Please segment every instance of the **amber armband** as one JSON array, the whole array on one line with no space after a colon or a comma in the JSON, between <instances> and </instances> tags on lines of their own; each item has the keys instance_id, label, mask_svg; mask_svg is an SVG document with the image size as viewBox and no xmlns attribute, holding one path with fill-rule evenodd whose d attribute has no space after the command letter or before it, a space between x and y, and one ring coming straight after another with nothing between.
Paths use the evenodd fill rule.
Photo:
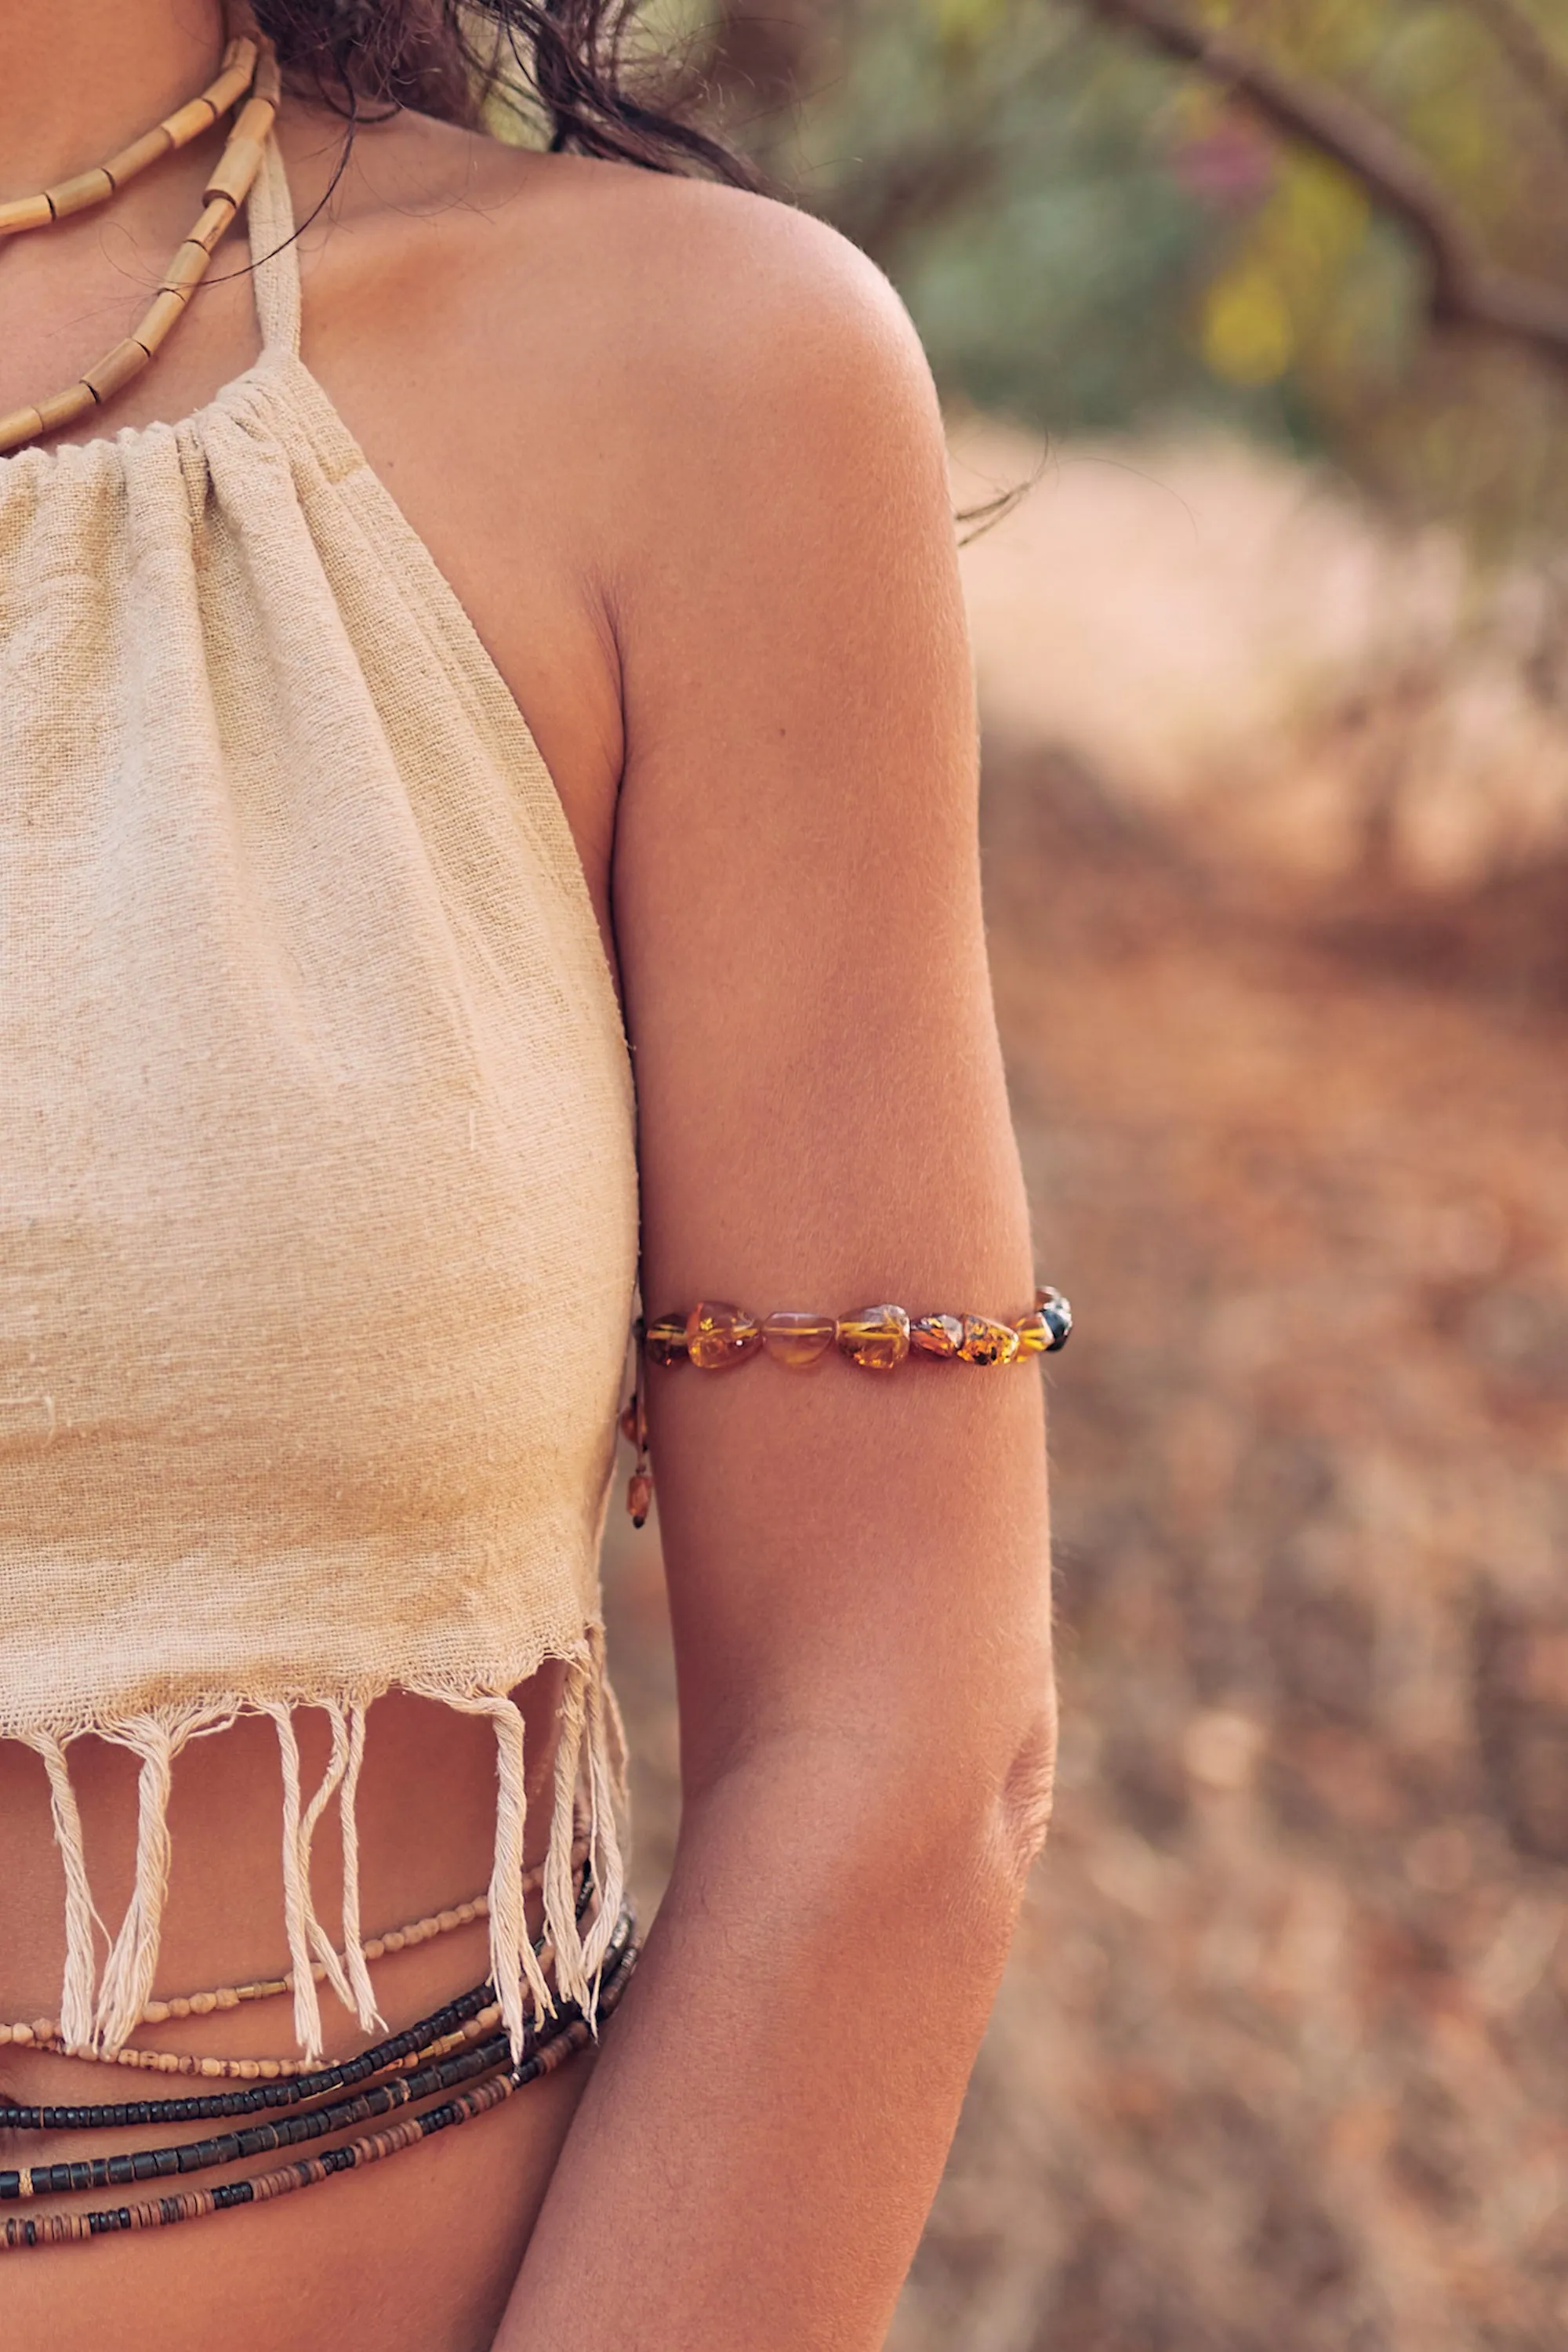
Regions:
<instances>
[{"instance_id":1,"label":"amber armband","mask_svg":"<svg viewBox=\"0 0 1568 2352\"><path fill-rule=\"evenodd\" d=\"M637 1326L639 1378L620 1425L637 1454L627 1492L627 1509L637 1528L646 1522L652 1498L642 1365L649 1362L671 1369L687 1362L706 1372L727 1370L763 1353L790 1370L805 1370L820 1362L833 1347L864 1370L889 1372L912 1354L992 1368L1060 1349L1073 1330L1070 1304L1051 1286L1037 1287L1032 1308L1011 1323L979 1315L937 1312L913 1317L902 1307L886 1302L841 1317L803 1310L777 1310L763 1318L727 1302L699 1301L687 1315L667 1314Z\"/></svg>"}]
</instances>

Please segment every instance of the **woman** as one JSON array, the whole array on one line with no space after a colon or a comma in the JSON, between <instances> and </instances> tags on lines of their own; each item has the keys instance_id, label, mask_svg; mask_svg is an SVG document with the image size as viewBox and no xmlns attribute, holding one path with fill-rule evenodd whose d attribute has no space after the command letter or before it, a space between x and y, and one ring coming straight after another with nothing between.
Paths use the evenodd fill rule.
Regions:
<instances>
[{"instance_id":1,"label":"woman","mask_svg":"<svg viewBox=\"0 0 1568 2352\"><path fill-rule=\"evenodd\" d=\"M629 1990L594 1562L639 1250L648 1311L668 1323L704 1299L846 1316L866 1299L1018 1318L1033 1275L990 1005L974 854L974 733L937 408L909 324L885 283L830 233L738 187L683 174L702 144L616 97L583 0L469 15L534 37L562 147L524 153L474 129L471 81L446 19L400 1L277 0L226 23L216 0L0 0L0 2336L14 2351L871 2347L880 2342L938 2172L1042 1833L1052 1745L1039 1382L906 1352L897 1317L866 1331L774 1326L764 1349L742 1318L692 1325L698 1364L750 1357L722 1380L681 1363L678 1318L646 1374L679 1671L684 1813L673 1881ZM428 2020L493 1971L489 2008L424 2028L410 2065L489 2038L489 2084L597 2000L598 2047L352 2172L308 2171L313 2142L246 2165L220 2135L295 2112L168 2114L170 2072L205 2060L204 2095L254 2100ZM265 2213L198 2192L305 2163ZM42 2176L142 2150L131 2187ZM87 2242L43 2226L88 2207L109 2215ZM80 2107L151 2101L118 2129Z\"/></svg>"}]
</instances>

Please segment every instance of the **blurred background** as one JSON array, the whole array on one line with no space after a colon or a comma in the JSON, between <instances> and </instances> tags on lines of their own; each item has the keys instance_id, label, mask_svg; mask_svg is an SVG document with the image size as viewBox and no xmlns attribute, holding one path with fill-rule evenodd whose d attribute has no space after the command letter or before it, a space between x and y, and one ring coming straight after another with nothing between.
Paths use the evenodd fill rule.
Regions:
<instances>
[{"instance_id":1,"label":"blurred background","mask_svg":"<svg viewBox=\"0 0 1568 2352\"><path fill-rule=\"evenodd\" d=\"M1024 493L964 553L984 726L984 857L1000 1010L1045 1272L1074 1298L1081 1328L1051 1375L1064 1738L1058 1822L892 2344L901 2352L1537 2352L1568 2344L1568 5L1547 0L735 0L716 17L669 14L715 113L785 190L868 247L907 298L948 402L958 504ZM675 1834L675 1730L657 1541L613 1537L614 1640L634 1733L644 1902L655 1901Z\"/></svg>"}]
</instances>

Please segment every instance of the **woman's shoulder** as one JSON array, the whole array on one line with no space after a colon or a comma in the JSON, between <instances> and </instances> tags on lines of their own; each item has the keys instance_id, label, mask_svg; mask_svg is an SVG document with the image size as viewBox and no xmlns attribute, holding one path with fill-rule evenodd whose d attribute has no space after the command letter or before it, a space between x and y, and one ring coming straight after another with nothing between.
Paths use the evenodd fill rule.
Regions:
<instances>
[{"instance_id":1,"label":"woman's shoulder","mask_svg":"<svg viewBox=\"0 0 1568 2352\"><path fill-rule=\"evenodd\" d=\"M830 227L787 204L741 189L595 159L531 152L407 114L358 132L348 171L303 236L308 305L311 275L341 282L343 299L322 306L336 326L396 362L412 387L447 374L465 423L521 416L553 431L600 436L613 420L618 444L650 434L668 461L716 428L774 430L784 412L841 411L855 383L924 396L925 367L899 298L875 266ZM324 140L302 171L309 213L311 182L324 186L332 152Z\"/></svg>"}]
</instances>

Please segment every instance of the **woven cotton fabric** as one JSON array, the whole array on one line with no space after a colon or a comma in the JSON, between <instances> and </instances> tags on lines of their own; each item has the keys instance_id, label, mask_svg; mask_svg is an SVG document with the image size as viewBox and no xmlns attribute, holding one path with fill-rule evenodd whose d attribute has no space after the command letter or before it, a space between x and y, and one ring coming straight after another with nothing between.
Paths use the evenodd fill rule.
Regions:
<instances>
[{"instance_id":1,"label":"woven cotton fabric","mask_svg":"<svg viewBox=\"0 0 1568 2352\"><path fill-rule=\"evenodd\" d=\"M629 1067L614 992L570 830L526 726L452 593L298 356L299 299L286 180L273 148L249 207L264 350L258 363L191 420L0 460L0 1727L59 1757L86 1730L121 1737L143 1757L143 1810L162 1803L170 1759L191 1732L241 1708L277 1714L287 1776L289 1709L333 1709L341 1782L367 1706L395 1685L426 1691L495 1716L505 1815L521 1813L521 1723L502 1696L550 1658L568 1662L562 1818L587 1790L608 1874L614 1754L598 1631L597 1556L636 1277L637 1199ZM159 1887L145 1882L106 1961L76 1931L67 2002L82 2034L111 2045L155 1968ZM520 1861L521 1819L498 1819L498 1876ZM309 1938L308 1831L290 1942ZM299 1799L285 1792L284 1835L300 1859ZM57 1787L57 1831L69 1843L69 1791Z\"/></svg>"}]
</instances>

